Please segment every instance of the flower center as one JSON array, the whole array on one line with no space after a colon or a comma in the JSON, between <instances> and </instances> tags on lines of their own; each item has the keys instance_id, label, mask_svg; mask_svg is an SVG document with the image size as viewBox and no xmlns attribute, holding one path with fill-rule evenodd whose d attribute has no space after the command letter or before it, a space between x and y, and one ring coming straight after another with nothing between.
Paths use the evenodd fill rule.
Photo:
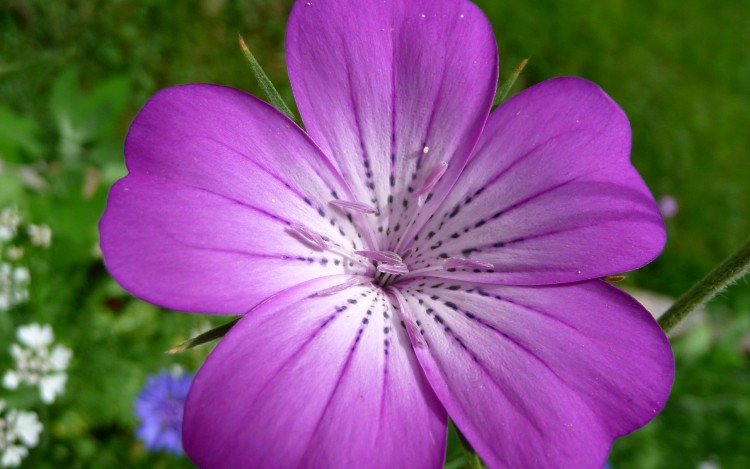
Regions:
<instances>
[{"instance_id":1,"label":"flower center","mask_svg":"<svg viewBox=\"0 0 750 469\"><path fill-rule=\"evenodd\" d=\"M362 268L366 271L358 273L370 278L369 282L361 278L356 278L321 292L321 295L332 294L355 285L370 282L381 287L386 288L394 284L403 277L421 275L430 271L464 269L492 269L493 265L487 262L455 257L448 257L437 260L432 264L416 269L410 267L407 259L415 250L411 247L402 251L402 243L408 237L404 236L396 240L393 250L368 249L352 250L341 245L301 224L292 224L285 227L288 233L315 250L326 251L337 255L348 261L349 266ZM416 220L418 211L430 197L434 188L447 171L448 163L440 162L431 169L425 178L422 186L411 194L417 201L417 210L412 215L403 233L409 232ZM356 201L341 200L337 198L329 202L330 205L347 212L347 216L351 222L353 212L363 215L380 215L378 208ZM425 146L422 153L427 155L429 148Z\"/></svg>"},{"instance_id":2,"label":"flower center","mask_svg":"<svg viewBox=\"0 0 750 469\"><path fill-rule=\"evenodd\" d=\"M387 287L391 285L404 275L409 273L409 269L405 262L403 257L392 251L379 251L361 250L354 253L370 260L376 268L376 273L373 278L374 283L383 287Z\"/></svg>"}]
</instances>

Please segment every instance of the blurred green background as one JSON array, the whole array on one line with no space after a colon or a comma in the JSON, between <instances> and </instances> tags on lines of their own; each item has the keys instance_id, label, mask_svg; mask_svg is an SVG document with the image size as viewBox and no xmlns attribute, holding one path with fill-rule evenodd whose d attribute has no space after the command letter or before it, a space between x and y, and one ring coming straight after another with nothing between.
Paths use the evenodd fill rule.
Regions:
<instances>
[{"instance_id":1,"label":"blurred green background","mask_svg":"<svg viewBox=\"0 0 750 469\"><path fill-rule=\"evenodd\" d=\"M66 393L42 414L45 430L40 444L25 461L25 467L192 467L186 459L147 451L133 437L132 401L148 374L176 363L196 371L208 350L201 349L170 357L163 352L196 332L222 321L181 314L162 314L154 307L128 297L106 274L97 251L97 224L110 183L123 175L122 141L130 121L148 97L160 88L188 82L212 82L260 93L236 42L240 32L288 102L293 101L285 69L283 41L290 0L198 0L174 2L165 0L2 0L0 10L0 208L16 205L29 223L48 223L54 232L52 248L30 252L25 259L31 271L30 301L0 315L0 372L12 365L7 350L17 326L31 322L52 323L57 339L74 350ZM531 58L513 92L556 75L578 75L597 82L626 110L633 128L633 160L657 199L667 194L678 200L679 213L667 221L669 240L664 254L649 266L629 275L624 284L677 297L746 239L750 231L750 33L750 2L696 0L516 1L476 1L491 19L499 42L502 81L522 58ZM610 461L615 468L688 468L710 463L723 468L750 468L750 282L744 280L716 300L688 331L673 340L677 363L676 387L664 412L647 427L617 442ZM34 403L0 388L0 397L18 405ZM458 446L452 440L448 458L452 467L461 467Z\"/></svg>"}]
</instances>

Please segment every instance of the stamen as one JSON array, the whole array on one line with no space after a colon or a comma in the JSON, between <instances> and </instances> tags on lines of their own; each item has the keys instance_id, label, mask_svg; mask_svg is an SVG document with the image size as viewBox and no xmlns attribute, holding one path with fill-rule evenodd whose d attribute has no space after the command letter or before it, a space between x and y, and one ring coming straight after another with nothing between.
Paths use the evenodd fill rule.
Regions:
<instances>
[{"instance_id":1,"label":"stamen","mask_svg":"<svg viewBox=\"0 0 750 469\"><path fill-rule=\"evenodd\" d=\"M302 238L302 239L311 243L318 247L322 250L327 250L329 246L326 243L323 239L321 235L301 225L290 225L285 229L292 234Z\"/></svg>"},{"instance_id":2,"label":"stamen","mask_svg":"<svg viewBox=\"0 0 750 469\"><path fill-rule=\"evenodd\" d=\"M384 264L386 263L378 265L377 270L380 272L388 274L394 274L401 275L409 273L408 267L404 264Z\"/></svg>"},{"instance_id":3,"label":"stamen","mask_svg":"<svg viewBox=\"0 0 750 469\"><path fill-rule=\"evenodd\" d=\"M427 154L428 154L430 149L429 146L427 146L425 145L422 150L422 154L426 155Z\"/></svg>"},{"instance_id":4,"label":"stamen","mask_svg":"<svg viewBox=\"0 0 750 469\"><path fill-rule=\"evenodd\" d=\"M403 263L401 257L397 253L390 251L381 251L359 250L354 253L371 260L386 263L399 264Z\"/></svg>"},{"instance_id":5,"label":"stamen","mask_svg":"<svg viewBox=\"0 0 750 469\"><path fill-rule=\"evenodd\" d=\"M418 204L420 207L424 204L423 196L432 190L440 179L445 173L447 171L448 165L446 162L441 162L434 168L432 170L425 180L423 186L416 192L413 195L418 198Z\"/></svg>"},{"instance_id":6,"label":"stamen","mask_svg":"<svg viewBox=\"0 0 750 469\"><path fill-rule=\"evenodd\" d=\"M339 285L334 286L320 291L315 294L317 296L326 296L334 294L347 289L354 286L361 285L367 283L366 279L360 278L353 278Z\"/></svg>"},{"instance_id":7,"label":"stamen","mask_svg":"<svg viewBox=\"0 0 750 469\"><path fill-rule=\"evenodd\" d=\"M376 209L369 205L363 203L352 201L340 200L336 199L329 202L329 204L343 209L352 210L364 213L371 214L376 213Z\"/></svg>"},{"instance_id":8,"label":"stamen","mask_svg":"<svg viewBox=\"0 0 750 469\"><path fill-rule=\"evenodd\" d=\"M469 259L452 257L446 260L443 264L444 269L456 268L479 269L483 269L490 270L494 269L494 265L488 262L473 260Z\"/></svg>"}]
</instances>

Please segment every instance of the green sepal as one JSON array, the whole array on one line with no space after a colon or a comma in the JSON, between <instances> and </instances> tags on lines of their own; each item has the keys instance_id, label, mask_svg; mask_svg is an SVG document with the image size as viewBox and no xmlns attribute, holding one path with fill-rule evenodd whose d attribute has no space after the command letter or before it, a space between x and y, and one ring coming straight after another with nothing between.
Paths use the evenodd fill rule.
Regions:
<instances>
[{"instance_id":1,"label":"green sepal","mask_svg":"<svg viewBox=\"0 0 750 469\"><path fill-rule=\"evenodd\" d=\"M458 437L464 452L465 462L465 467L469 469L486 469L486 467L468 440L451 419L448 424L453 427Z\"/></svg>"},{"instance_id":2,"label":"green sepal","mask_svg":"<svg viewBox=\"0 0 750 469\"><path fill-rule=\"evenodd\" d=\"M271 81L247 46L242 36L238 36L240 46L250 66L255 77L262 89L266 97L271 104L293 120L295 120L293 113L283 100Z\"/></svg>"},{"instance_id":3,"label":"green sepal","mask_svg":"<svg viewBox=\"0 0 750 469\"><path fill-rule=\"evenodd\" d=\"M511 74L509 78L499 87L496 93L494 102L493 103L493 107L499 106L507 97L512 87L519 76L527 64L529 60L527 57L526 59L522 60L519 64Z\"/></svg>"},{"instance_id":4,"label":"green sepal","mask_svg":"<svg viewBox=\"0 0 750 469\"><path fill-rule=\"evenodd\" d=\"M238 318L212 329L186 341L172 348L167 351L168 354L176 354L197 346L220 338L227 334L229 330L242 318Z\"/></svg>"}]
</instances>

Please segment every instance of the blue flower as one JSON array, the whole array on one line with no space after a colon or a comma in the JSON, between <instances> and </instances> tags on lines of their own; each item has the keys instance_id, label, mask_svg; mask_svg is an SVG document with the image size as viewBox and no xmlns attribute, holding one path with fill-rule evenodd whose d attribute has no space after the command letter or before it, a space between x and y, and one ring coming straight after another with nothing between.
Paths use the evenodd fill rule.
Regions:
<instances>
[{"instance_id":1,"label":"blue flower","mask_svg":"<svg viewBox=\"0 0 750 469\"><path fill-rule=\"evenodd\" d=\"M162 450L177 454L182 454L182 428L184 404L194 376L189 373L174 374L162 369L161 373L150 375L147 379L146 384L135 400L135 414L141 423L136 431L137 438L142 441L149 450L157 451Z\"/></svg>"}]
</instances>

